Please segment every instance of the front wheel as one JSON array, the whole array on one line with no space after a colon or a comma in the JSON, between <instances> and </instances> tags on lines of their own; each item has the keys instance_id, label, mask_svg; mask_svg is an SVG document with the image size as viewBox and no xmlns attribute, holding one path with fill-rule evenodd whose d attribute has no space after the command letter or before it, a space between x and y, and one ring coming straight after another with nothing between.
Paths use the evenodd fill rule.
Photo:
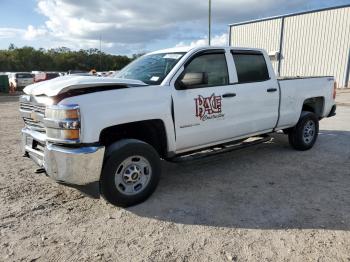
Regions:
<instances>
[{"instance_id":1,"label":"front wheel","mask_svg":"<svg viewBox=\"0 0 350 262\"><path fill-rule=\"evenodd\" d=\"M107 148L106 158L101 176L100 186L102 194L106 200L116 206L127 207L140 203L147 199L154 191L158 183L160 177L161 171L160 159L158 154L154 148L148 144L139 140L131 139L124 139L113 144Z\"/></svg>"},{"instance_id":2,"label":"front wheel","mask_svg":"<svg viewBox=\"0 0 350 262\"><path fill-rule=\"evenodd\" d=\"M294 128L290 129L288 133L289 143L294 149L303 151L312 148L317 138L319 130L319 122L317 116L311 112L303 111L299 120L297 124Z\"/></svg>"}]
</instances>

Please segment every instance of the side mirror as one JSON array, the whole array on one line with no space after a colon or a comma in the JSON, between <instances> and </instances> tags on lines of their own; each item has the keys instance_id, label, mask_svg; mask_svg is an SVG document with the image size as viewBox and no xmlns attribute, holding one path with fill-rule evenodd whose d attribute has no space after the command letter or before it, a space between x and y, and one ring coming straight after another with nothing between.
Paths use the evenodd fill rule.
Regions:
<instances>
[{"instance_id":1,"label":"side mirror","mask_svg":"<svg viewBox=\"0 0 350 262\"><path fill-rule=\"evenodd\" d=\"M185 89L197 86L204 85L208 84L208 74L204 72L200 72L198 73L185 73L182 78L179 82L177 86L180 88L178 89Z\"/></svg>"}]
</instances>

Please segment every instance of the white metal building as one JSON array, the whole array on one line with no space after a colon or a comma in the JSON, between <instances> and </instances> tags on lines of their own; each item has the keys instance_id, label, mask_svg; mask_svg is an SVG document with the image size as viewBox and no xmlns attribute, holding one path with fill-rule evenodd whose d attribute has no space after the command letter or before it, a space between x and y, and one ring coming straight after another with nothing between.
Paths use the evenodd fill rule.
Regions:
<instances>
[{"instance_id":1,"label":"white metal building","mask_svg":"<svg viewBox=\"0 0 350 262\"><path fill-rule=\"evenodd\" d=\"M229 42L231 46L246 47L253 47L266 49L270 53L274 52L279 54L277 61L273 63L276 73L282 76L305 76L328 75L334 75L339 87L350 87L350 5L346 5L330 8L310 11L267 18L237 23L229 25Z\"/></svg>"}]
</instances>

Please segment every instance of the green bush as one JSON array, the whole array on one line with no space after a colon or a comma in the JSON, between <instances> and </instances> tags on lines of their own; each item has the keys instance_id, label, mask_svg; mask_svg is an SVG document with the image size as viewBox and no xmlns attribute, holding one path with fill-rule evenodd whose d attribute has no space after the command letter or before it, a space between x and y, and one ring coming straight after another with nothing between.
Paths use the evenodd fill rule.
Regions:
<instances>
[{"instance_id":1,"label":"green bush","mask_svg":"<svg viewBox=\"0 0 350 262\"><path fill-rule=\"evenodd\" d=\"M96 49L73 51L68 48L64 47L46 50L42 48L38 49L31 47L16 48L12 43L7 50L0 50L0 71L5 72L15 72L46 71L57 71L80 70L88 71L95 68L98 71L119 70L129 63L133 59L126 56L107 54ZM137 55L132 56L137 58Z\"/></svg>"}]
</instances>

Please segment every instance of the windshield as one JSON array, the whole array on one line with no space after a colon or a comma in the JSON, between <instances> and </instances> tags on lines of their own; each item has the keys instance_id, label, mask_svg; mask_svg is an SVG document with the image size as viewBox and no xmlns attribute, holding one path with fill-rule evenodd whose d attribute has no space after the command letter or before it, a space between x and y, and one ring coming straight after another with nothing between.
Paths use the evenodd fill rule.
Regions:
<instances>
[{"instance_id":1,"label":"windshield","mask_svg":"<svg viewBox=\"0 0 350 262\"><path fill-rule=\"evenodd\" d=\"M147 55L141 57L136 60L117 73L115 77L118 78L131 79L143 81L145 83L151 85L159 85L177 63L181 59L185 53L178 53L163 53Z\"/></svg>"}]
</instances>

